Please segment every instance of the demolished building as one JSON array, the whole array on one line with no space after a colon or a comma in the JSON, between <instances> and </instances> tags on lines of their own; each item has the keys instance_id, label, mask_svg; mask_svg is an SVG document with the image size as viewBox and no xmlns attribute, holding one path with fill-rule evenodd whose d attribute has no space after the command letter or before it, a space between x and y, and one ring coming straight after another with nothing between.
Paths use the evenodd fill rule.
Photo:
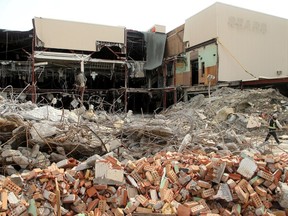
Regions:
<instances>
[{"instance_id":1,"label":"demolished building","mask_svg":"<svg viewBox=\"0 0 288 216\"><path fill-rule=\"evenodd\" d=\"M158 94L157 71L162 64L166 39L166 35L161 32L141 32L133 30L129 30L124 27L118 27L39 18L33 18L34 29L26 32L2 31L1 46L5 47L1 57L1 74L7 81L2 84L2 88L11 83L14 88L23 88L29 84L30 101L38 101L43 98L50 103L54 97L62 103L69 101L68 105L74 105L74 109L80 102L76 100L81 92L77 86L85 85L85 100L98 106L115 110L127 111L127 108L137 110L143 109L149 113L153 94ZM22 43L20 36L26 36L25 41L28 43L28 49L24 49L27 45ZM22 59L17 60L19 51L23 55ZM83 76L82 81L77 80L79 74ZM22 65L27 66L26 70L20 70ZM156 110L156 102L151 108ZM16 84L20 80L22 84Z\"/></svg>"},{"instance_id":2,"label":"demolished building","mask_svg":"<svg viewBox=\"0 0 288 216\"><path fill-rule=\"evenodd\" d=\"M287 59L287 19L280 18L220 3L216 3L186 20L184 24L165 34L165 26L156 25L145 33L120 27L58 20L34 17L33 22L33 29L25 32L1 30L0 34L1 86L6 94L11 92L11 88L4 88L10 85L14 88L12 92L22 92L17 99L29 100L52 104L59 107L76 108L83 102L88 106L92 104L95 108L112 111L126 111L130 109L136 112L150 113L156 110L164 109L180 100L187 101L190 97L200 93L209 93L217 88L225 86L242 88L251 87L272 87L277 88L285 95L287 91L288 64Z\"/></svg>"},{"instance_id":3,"label":"demolished building","mask_svg":"<svg viewBox=\"0 0 288 216\"><path fill-rule=\"evenodd\" d=\"M159 113L151 115L134 115L132 111L118 113L117 111L130 109L147 111L176 102L187 87L206 87L216 90L216 86L226 86L218 78L217 66L206 71L214 71L215 80L209 73L196 82L194 71L202 62L193 61L193 69L189 72L189 53L183 40L186 25L180 26L166 35L161 27L157 26L146 33L115 27L47 19L35 18L33 30L25 32L1 31L1 69L3 88L0 98L0 215L32 215L99 216L188 215L218 216L239 215L261 215L274 216L287 214L288 178L287 130L288 100L275 89L255 89L243 90L222 87L208 95L199 94L187 102L180 102ZM279 120L284 126L278 137L284 142L276 147L273 142L261 145L267 132L266 121L272 113L279 113ZM76 108L82 102L96 105L97 110ZM65 102L74 109L62 109ZM185 96L187 100L190 94L187 89ZM151 101L148 105L145 97L149 97ZM233 80L225 84L230 86ZM81 36L83 32L90 34Z\"/></svg>"}]
</instances>

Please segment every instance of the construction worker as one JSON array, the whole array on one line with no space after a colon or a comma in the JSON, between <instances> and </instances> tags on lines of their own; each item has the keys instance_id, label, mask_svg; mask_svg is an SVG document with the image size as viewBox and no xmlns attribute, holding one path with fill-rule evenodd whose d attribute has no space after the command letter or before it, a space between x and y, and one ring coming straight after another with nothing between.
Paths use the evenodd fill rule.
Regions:
<instances>
[{"instance_id":1,"label":"construction worker","mask_svg":"<svg viewBox=\"0 0 288 216\"><path fill-rule=\"evenodd\" d=\"M272 135L277 143L278 144L282 143L278 140L276 132L277 129L282 129L282 125L279 122L277 118L278 118L277 114L275 112L272 116L272 117L269 122L268 130L269 130L264 142L264 143L268 143L267 142L271 135Z\"/></svg>"},{"instance_id":2,"label":"construction worker","mask_svg":"<svg viewBox=\"0 0 288 216\"><path fill-rule=\"evenodd\" d=\"M84 74L84 72L78 71L75 78L75 82L76 88L78 91L80 95L81 100L83 103L83 99L85 88L86 83L87 79Z\"/></svg>"}]
</instances>

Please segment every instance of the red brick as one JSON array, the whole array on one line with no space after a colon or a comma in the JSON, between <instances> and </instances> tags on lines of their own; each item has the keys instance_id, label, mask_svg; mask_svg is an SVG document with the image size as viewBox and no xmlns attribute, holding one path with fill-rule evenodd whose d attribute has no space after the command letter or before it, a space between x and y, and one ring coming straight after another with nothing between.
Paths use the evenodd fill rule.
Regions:
<instances>
[{"instance_id":1,"label":"red brick","mask_svg":"<svg viewBox=\"0 0 288 216\"><path fill-rule=\"evenodd\" d=\"M90 188L86 190L86 195L87 193L88 197L91 197L95 195L96 193L97 195L97 189L96 191L95 187L90 187Z\"/></svg>"},{"instance_id":2,"label":"red brick","mask_svg":"<svg viewBox=\"0 0 288 216\"><path fill-rule=\"evenodd\" d=\"M87 209L88 212L93 211L95 209L99 202L99 199L96 199L92 201L88 204Z\"/></svg>"},{"instance_id":3,"label":"red brick","mask_svg":"<svg viewBox=\"0 0 288 216\"><path fill-rule=\"evenodd\" d=\"M191 208L185 206L180 204L178 207L177 212L178 215L185 216L190 216Z\"/></svg>"}]
</instances>

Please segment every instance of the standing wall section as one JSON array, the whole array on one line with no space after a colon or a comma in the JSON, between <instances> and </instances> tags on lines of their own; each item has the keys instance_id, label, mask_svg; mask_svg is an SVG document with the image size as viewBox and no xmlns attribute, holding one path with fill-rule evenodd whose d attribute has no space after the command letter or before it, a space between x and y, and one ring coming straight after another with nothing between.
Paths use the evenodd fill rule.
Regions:
<instances>
[{"instance_id":1,"label":"standing wall section","mask_svg":"<svg viewBox=\"0 0 288 216\"><path fill-rule=\"evenodd\" d=\"M218 81L229 81L248 80L263 77L271 78L288 77L288 20L286 19L273 16L249 10L228 5L221 3L216 3L186 20L183 40L186 44L186 49L196 46L212 39L217 39L217 48L219 60L218 64Z\"/></svg>"},{"instance_id":2,"label":"standing wall section","mask_svg":"<svg viewBox=\"0 0 288 216\"><path fill-rule=\"evenodd\" d=\"M272 78L284 76L288 76L288 66L287 62L288 56L288 50L287 41L288 43L287 25L288 21L285 19L245 9L219 3L215 4L217 8L217 20L219 63L219 81L247 80L262 76ZM277 73L277 71L282 71L282 73Z\"/></svg>"}]
</instances>

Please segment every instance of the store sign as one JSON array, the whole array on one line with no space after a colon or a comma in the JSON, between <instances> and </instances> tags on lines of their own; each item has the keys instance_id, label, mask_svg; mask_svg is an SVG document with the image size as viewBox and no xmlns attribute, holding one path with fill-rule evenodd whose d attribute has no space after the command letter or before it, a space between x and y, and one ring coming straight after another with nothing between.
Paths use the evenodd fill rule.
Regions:
<instances>
[{"instance_id":1,"label":"store sign","mask_svg":"<svg viewBox=\"0 0 288 216\"><path fill-rule=\"evenodd\" d=\"M230 16L228 19L228 26L232 28L234 28L240 30L252 32L264 34L267 32L267 26L265 23L242 18L238 17Z\"/></svg>"}]
</instances>

